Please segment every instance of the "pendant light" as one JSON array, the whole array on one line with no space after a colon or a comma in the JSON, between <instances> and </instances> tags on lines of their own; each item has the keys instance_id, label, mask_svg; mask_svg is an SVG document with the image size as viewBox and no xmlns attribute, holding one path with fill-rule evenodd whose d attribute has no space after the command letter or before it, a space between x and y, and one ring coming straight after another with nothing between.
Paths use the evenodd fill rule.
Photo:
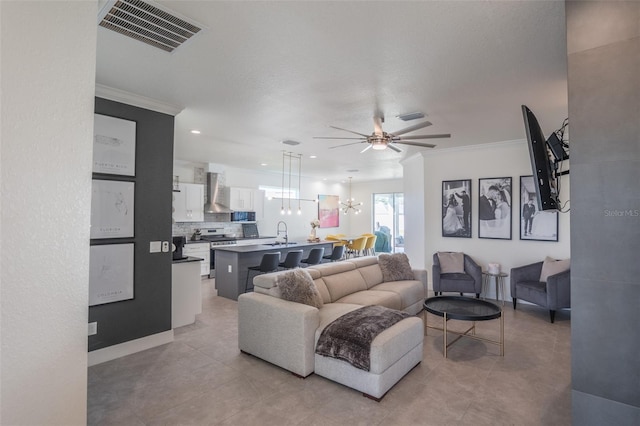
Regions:
<instances>
[{"instance_id":1,"label":"pendant light","mask_svg":"<svg viewBox=\"0 0 640 426\"><path fill-rule=\"evenodd\" d=\"M364 203L360 202L355 204L355 200L352 196L351 185L352 177L349 177L349 197L346 202L347 203L341 203L342 207L341 208L344 214L348 214L349 212L353 210L354 214L359 214L361 211L361 209L357 207L360 206Z\"/></svg>"}]
</instances>

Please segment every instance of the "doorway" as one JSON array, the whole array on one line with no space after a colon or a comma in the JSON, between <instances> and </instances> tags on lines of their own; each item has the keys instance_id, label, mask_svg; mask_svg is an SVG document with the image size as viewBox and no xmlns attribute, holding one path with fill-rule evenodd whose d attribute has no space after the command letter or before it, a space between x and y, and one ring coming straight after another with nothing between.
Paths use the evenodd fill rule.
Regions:
<instances>
[{"instance_id":1,"label":"doorway","mask_svg":"<svg viewBox=\"0 0 640 426\"><path fill-rule=\"evenodd\" d=\"M404 252L404 193L373 193L373 212L375 232L378 237L376 241L376 252Z\"/></svg>"}]
</instances>

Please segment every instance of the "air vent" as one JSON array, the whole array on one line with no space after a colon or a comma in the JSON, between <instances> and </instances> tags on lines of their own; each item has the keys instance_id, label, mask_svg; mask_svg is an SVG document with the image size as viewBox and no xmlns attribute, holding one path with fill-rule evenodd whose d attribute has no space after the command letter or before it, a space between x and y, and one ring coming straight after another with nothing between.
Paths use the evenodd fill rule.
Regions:
<instances>
[{"instance_id":1,"label":"air vent","mask_svg":"<svg viewBox=\"0 0 640 426\"><path fill-rule=\"evenodd\" d=\"M189 22L186 18L176 16L177 14L159 5L149 2L145 2L138 0L109 0L99 13L99 25L167 52L172 52L201 31L203 26L194 22Z\"/></svg>"},{"instance_id":2,"label":"air vent","mask_svg":"<svg viewBox=\"0 0 640 426\"><path fill-rule=\"evenodd\" d=\"M421 112L414 112L412 113L402 114L397 116L400 120L407 121L423 118L425 117L425 114Z\"/></svg>"},{"instance_id":3,"label":"air vent","mask_svg":"<svg viewBox=\"0 0 640 426\"><path fill-rule=\"evenodd\" d=\"M289 145L291 146L295 146L300 144L300 142L292 140L284 140L280 142L283 144Z\"/></svg>"}]
</instances>

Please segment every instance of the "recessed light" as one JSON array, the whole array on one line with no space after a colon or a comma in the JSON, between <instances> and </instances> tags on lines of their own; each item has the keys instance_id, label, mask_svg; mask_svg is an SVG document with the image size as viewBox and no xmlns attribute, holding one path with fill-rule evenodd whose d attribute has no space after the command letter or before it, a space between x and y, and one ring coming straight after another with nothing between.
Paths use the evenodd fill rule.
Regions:
<instances>
[{"instance_id":1,"label":"recessed light","mask_svg":"<svg viewBox=\"0 0 640 426\"><path fill-rule=\"evenodd\" d=\"M317 156L315 155L310 155L310 158L313 159L317 158Z\"/></svg>"},{"instance_id":2,"label":"recessed light","mask_svg":"<svg viewBox=\"0 0 640 426\"><path fill-rule=\"evenodd\" d=\"M191 130L190 133L195 134L201 134L201 131L194 129L195 130Z\"/></svg>"},{"instance_id":3,"label":"recessed light","mask_svg":"<svg viewBox=\"0 0 640 426\"><path fill-rule=\"evenodd\" d=\"M265 163L262 163L259 165L263 166L267 166L269 164Z\"/></svg>"},{"instance_id":4,"label":"recessed light","mask_svg":"<svg viewBox=\"0 0 640 426\"><path fill-rule=\"evenodd\" d=\"M425 114L421 112L411 112L413 113L401 114L397 116L395 116L401 120L406 121L408 121L423 118L425 117Z\"/></svg>"},{"instance_id":5,"label":"recessed light","mask_svg":"<svg viewBox=\"0 0 640 426\"><path fill-rule=\"evenodd\" d=\"M292 140L284 140L280 142L283 144L289 145L291 146L295 146L300 144L300 142Z\"/></svg>"}]
</instances>

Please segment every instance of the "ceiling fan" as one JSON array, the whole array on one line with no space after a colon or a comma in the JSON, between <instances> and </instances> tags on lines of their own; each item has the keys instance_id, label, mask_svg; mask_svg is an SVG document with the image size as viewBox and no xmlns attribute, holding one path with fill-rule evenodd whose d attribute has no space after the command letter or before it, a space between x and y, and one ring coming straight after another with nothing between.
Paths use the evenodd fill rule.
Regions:
<instances>
[{"instance_id":1,"label":"ceiling fan","mask_svg":"<svg viewBox=\"0 0 640 426\"><path fill-rule=\"evenodd\" d=\"M328 148L331 149L362 143L368 143L368 146L361 151L361 153L369 149L382 150L389 148L396 152L403 152L396 144L402 144L430 148L436 147L436 145L415 141L418 139L427 139L450 138L451 134L418 135L401 137L401 135L432 125L428 120L391 133L383 132L382 125L384 118L381 114L374 117L374 132L370 135L368 135L350 130L334 126L329 127L358 135L361 137L314 137L314 139L329 139L352 140L359 140L355 142Z\"/></svg>"}]
</instances>

